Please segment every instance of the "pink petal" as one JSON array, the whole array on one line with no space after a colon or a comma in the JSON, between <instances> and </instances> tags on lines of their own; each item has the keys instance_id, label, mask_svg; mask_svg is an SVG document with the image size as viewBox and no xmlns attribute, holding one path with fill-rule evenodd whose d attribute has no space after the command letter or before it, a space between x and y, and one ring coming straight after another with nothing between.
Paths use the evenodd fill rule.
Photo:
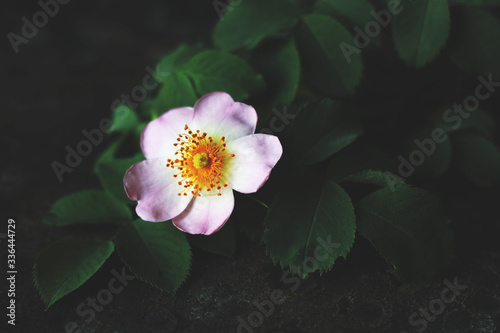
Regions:
<instances>
[{"instance_id":1,"label":"pink petal","mask_svg":"<svg viewBox=\"0 0 500 333\"><path fill-rule=\"evenodd\" d=\"M269 176L272 169L280 158L282 154L282 147L279 139L275 136L264 134L252 134L227 143L227 151L235 155L230 160L227 170L224 174L230 186L235 190L242 193L251 193L255 192L265 183Z\"/></svg>"},{"instance_id":2,"label":"pink petal","mask_svg":"<svg viewBox=\"0 0 500 333\"><path fill-rule=\"evenodd\" d=\"M188 206L189 202L193 199L192 195L184 196L177 196L182 189L177 180L173 176L176 171L165 166L166 162L166 158L161 159L149 159L135 164L128 169L124 177L124 185L126 193L131 200L139 200L136 209L137 214L145 221L157 222L169 220L177 216Z\"/></svg>"},{"instance_id":3,"label":"pink petal","mask_svg":"<svg viewBox=\"0 0 500 333\"><path fill-rule=\"evenodd\" d=\"M194 198L183 212L178 216L171 220L176 227L185 232L192 234L202 234L209 235L217 231L223 226L230 216L234 207L234 197L231 188L224 188L221 192L221 196L214 195L212 196L203 196Z\"/></svg>"},{"instance_id":4,"label":"pink petal","mask_svg":"<svg viewBox=\"0 0 500 333\"><path fill-rule=\"evenodd\" d=\"M193 129L202 131L207 133L215 138L225 136L228 141L236 139L240 137L249 135L254 133L257 122L257 114L253 107L239 102L234 102L229 94L222 92L214 92L203 96L197 102L194 107Z\"/></svg>"},{"instance_id":5,"label":"pink petal","mask_svg":"<svg viewBox=\"0 0 500 333\"><path fill-rule=\"evenodd\" d=\"M185 133L184 126L192 123L194 109L190 107L182 107L167 111L163 115L149 123L143 130L141 138L141 146L144 156L147 158L171 157L178 148L174 147L173 145L176 141L178 134Z\"/></svg>"}]
</instances>

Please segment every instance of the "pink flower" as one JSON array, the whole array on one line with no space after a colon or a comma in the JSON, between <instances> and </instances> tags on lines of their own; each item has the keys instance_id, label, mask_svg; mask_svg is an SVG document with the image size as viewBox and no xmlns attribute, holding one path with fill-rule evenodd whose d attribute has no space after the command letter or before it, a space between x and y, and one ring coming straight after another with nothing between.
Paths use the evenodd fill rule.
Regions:
<instances>
[{"instance_id":1,"label":"pink flower","mask_svg":"<svg viewBox=\"0 0 500 333\"><path fill-rule=\"evenodd\" d=\"M200 98L193 108L183 107L170 110L148 124L142 132L141 147L146 160L135 164L124 175L124 186L129 199L139 201L135 211L143 220L155 222L170 220L182 231L193 234L212 234L223 226L233 211L234 203L233 189L242 193L252 193L257 191L269 177L271 170L282 156L282 147L277 137L264 134L254 134L258 116L252 106L235 102L227 93L213 92Z\"/></svg>"}]
</instances>

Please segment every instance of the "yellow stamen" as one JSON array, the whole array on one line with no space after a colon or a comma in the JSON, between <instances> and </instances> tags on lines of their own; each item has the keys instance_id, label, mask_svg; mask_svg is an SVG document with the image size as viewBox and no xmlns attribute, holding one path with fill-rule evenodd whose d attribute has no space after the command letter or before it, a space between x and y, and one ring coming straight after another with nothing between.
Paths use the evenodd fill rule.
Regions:
<instances>
[{"instance_id":1,"label":"yellow stamen","mask_svg":"<svg viewBox=\"0 0 500 333\"><path fill-rule=\"evenodd\" d=\"M227 187L227 183L223 174L225 165L229 158L236 156L226 152L225 136L221 137L218 142L211 137L208 137L207 133L200 133L200 130L193 131L185 124L184 130L188 132L184 134L179 134L177 140L173 145L179 149L175 152L175 159L168 159L166 166L180 171L173 176L180 179L177 183L184 188L178 195L186 196L189 191L194 196L200 196L204 189L208 195L212 190L217 191L216 195L220 196L222 187Z\"/></svg>"}]
</instances>

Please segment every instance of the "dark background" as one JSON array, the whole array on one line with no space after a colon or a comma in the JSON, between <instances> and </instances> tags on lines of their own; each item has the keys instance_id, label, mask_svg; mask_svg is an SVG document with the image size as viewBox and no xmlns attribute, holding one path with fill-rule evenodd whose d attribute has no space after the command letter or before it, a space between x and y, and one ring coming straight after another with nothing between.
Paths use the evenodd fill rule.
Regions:
<instances>
[{"instance_id":1,"label":"dark background","mask_svg":"<svg viewBox=\"0 0 500 333\"><path fill-rule=\"evenodd\" d=\"M88 229L47 227L40 221L58 198L71 192L100 186L92 171L93 161L110 141L109 136L70 174L65 174L63 183L59 183L51 167L53 161L65 162L66 145L73 147L84 138L81 131L97 128L101 119L110 115L110 103L140 83L147 73L145 66L154 67L161 57L182 42L195 41L207 37L218 18L210 0L158 1L126 2L114 0L98 1L72 1L59 7L59 13L15 54L7 38L3 37L0 59L2 84L0 92L2 107L0 124L2 160L0 167L0 198L2 206L3 234L8 217L16 220L17 279L16 284L16 328L6 325L5 304L7 286L3 277L0 283L2 332L64 332L66 323L74 320L82 332L237 332L237 316L245 319L257 308L251 303L268 300L273 289L282 289L286 300L253 331L258 332L393 332L410 331L409 316L440 296L446 279L468 286L427 328L426 332L498 332L500 325L500 256L493 225L500 223L499 199L495 194L470 190L470 195L449 198L447 205L453 212L457 233L456 262L444 275L423 284L402 284L395 279L389 267L366 241L359 237L347 261L339 259L332 271L322 276L314 274L293 290L281 280L283 273L265 254L265 249L239 236L236 257L232 259L211 255L194 248L192 274L174 297L135 279L87 324L76 312L77 305L107 287L113 269L121 272L123 265L114 253L98 273L82 287L56 303L47 312L32 283L32 267L36 254L50 243L70 235L94 232ZM30 17L41 8L35 1L3 3L0 20L4 37L10 32L21 34L22 16ZM2 275L6 270L6 239L1 239Z\"/></svg>"}]
</instances>

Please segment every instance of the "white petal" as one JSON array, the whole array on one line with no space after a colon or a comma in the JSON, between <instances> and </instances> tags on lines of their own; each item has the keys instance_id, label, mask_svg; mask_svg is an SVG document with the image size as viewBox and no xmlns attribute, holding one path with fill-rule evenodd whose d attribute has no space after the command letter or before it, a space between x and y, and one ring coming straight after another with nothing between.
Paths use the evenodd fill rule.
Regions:
<instances>
[{"instance_id":1,"label":"white petal","mask_svg":"<svg viewBox=\"0 0 500 333\"><path fill-rule=\"evenodd\" d=\"M179 216L175 217L172 221L176 227L185 232L192 234L202 234L209 235L217 231L223 226L230 216L234 207L234 196L231 188L223 188L221 191L221 196L214 195L210 196L204 195L195 198L190 202L188 206Z\"/></svg>"},{"instance_id":2,"label":"white petal","mask_svg":"<svg viewBox=\"0 0 500 333\"><path fill-rule=\"evenodd\" d=\"M145 221L157 222L169 220L179 215L188 206L189 202L193 199L193 195L181 196L177 194L184 189L178 184L178 180L172 176L177 172L165 166L166 162L166 158L161 159L149 159L135 164L128 169L124 177L124 185L126 193L131 200L137 200L138 202L136 209L137 214Z\"/></svg>"},{"instance_id":3,"label":"white petal","mask_svg":"<svg viewBox=\"0 0 500 333\"><path fill-rule=\"evenodd\" d=\"M272 169L280 158L282 154L282 147L279 139L275 136L264 134L252 134L227 143L227 152L236 155L228 160L228 165L223 174L227 180L229 185L235 190L242 193L254 193L263 185L268 178Z\"/></svg>"}]
</instances>

